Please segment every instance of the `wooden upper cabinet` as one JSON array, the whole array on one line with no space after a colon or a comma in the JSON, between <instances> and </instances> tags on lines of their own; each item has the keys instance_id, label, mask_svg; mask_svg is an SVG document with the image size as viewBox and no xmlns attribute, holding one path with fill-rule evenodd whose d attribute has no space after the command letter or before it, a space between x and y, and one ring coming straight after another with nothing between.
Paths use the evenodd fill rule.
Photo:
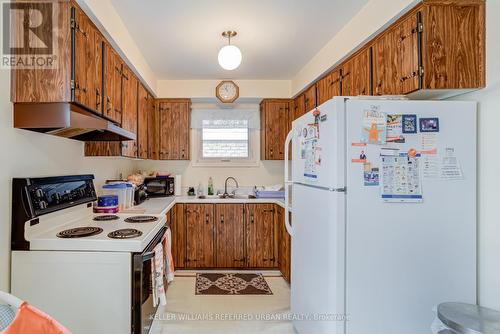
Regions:
<instances>
[{"instance_id":1,"label":"wooden upper cabinet","mask_svg":"<svg viewBox=\"0 0 500 334\"><path fill-rule=\"evenodd\" d=\"M159 135L159 112L153 96L148 93L147 100L147 112L148 116L147 123L148 132L147 130L148 151L148 159L159 160Z\"/></svg>"},{"instance_id":2,"label":"wooden upper cabinet","mask_svg":"<svg viewBox=\"0 0 500 334\"><path fill-rule=\"evenodd\" d=\"M421 20L421 13L419 12L409 16L400 22L395 29L397 38L396 43L398 71L400 94L408 94L421 88L420 80L422 75L419 60L420 49L419 44L419 35L423 26Z\"/></svg>"},{"instance_id":3,"label":"wooden upper cabinet","mask_svg":"<svg viewBox=\"0 0 500 334\"><path fill-rule=\"evenodd\" d=\"M71 84L74 96L74 101L82 105L92 109L96 106L91 104L91 96L93 95L94 77L93 65L94 61L94 41L95 37L91 22L81 9L73 6L71 10L72 22L72 34L74 41L74 53L73 57L74 65L74 77Z\"/></svg>"},{"instance_id":4,"label":"wooden upper cabinet","mask_svg":"<svg viewBox=\"0 0 500 334\"><path fill-rule=\"evenodd\" d=\"M370 82L370 49L366 48L348 59L345 63L341 65L341 87L342 95L345 96L371 95Z\"/></svg>"},{"instance_id":5,"label":"wooden upper cabinet","mask_svg":"<svg viewBox=\"0 0 500 334\"><path fill-rule=\"evenodd\" d=\"M193 268L207 268L215 266L215 237L214 214L214 204L185 204L186 234L187 245L186 254L186 267Z\"/></svg>"},{"instance_id":6,"label":"wooden upper cabinet","mask_svg":"<svg viewBox=\"0 0 500 334\"><path fill-rule=\"evenodd\" d=\"M123 94L122 108L123 112L121 125L124 129L137 134L138 130L137 120L138 116L138 81L129 68L124 65L123 70L122 81L123 89L121 93ZM128 157L138 157L138 148L137 141L122 141L122 155Z\"/></svg>"},{"instance_id":7,"label":"wooden upper cabinet","mask_svg":"<svg viewBox=\"0 0 500 334\"><path fill-rule=\"evenodd\" d=\"M244 251L244 234L245 230L244 213L244 204L215 204L216 209L215 222L217 234L216 237L216 266L219 268L231 268L244 267L246 263Z\"/></svg>"},{"instance_id":8,"label":"wooden upper cabinet","mask_svg":"<svg viewBox=\"0 0 500 334\"><path fill-rule=\"evenodd\" d=\"M246 246L247 266L253 268L264 268L275 267L277 263L276 253L274 217L274 204L246 204Z\"/></svg>"},{"instance_id":9,"label":"wooden upper cabinet","mask_svg":"<svg viewBox=\"0 0 500 334\"><path fill-rule=\"evenodd\" d=\"M190 152L190 141L189 136L191 104L190 99L158 99L159 117L160 149L159 159L164 160L189 160Z\"/></svg>"},{"instance_id":10,"label":"wooden upper cabinet","mask_svg":"<svg viewBox=\"0 0 500 334\"><path fill-rule=\"evenodd\" d=\"M486 31L485 22L485 1L479 0L469 1L425 1L421 9L423 26L422 37L423 89L456 89L479 88L485 87L486 62L485 57L485 35Z\"/></svg>"},{"instance_id":11,"label":"wooden upper cabinet","mask_svg":"<svg viewBox=\"0 0 500 334\"><path fill-rule=\"evenodd\" d=\"M317 93L316 89L316 85L313 85L307 89L304 93L304 97L305 113L309 112L310 111L317 106L317 102L316 93Z\"/></svg>"},{"instance_id":12,"label":"wooden upper cabinet","mask_svg":"<svg viewBox=\"0 0 500 334\"><path fill-rule=\"evenodd\" d=\"M289 128L290 106L292 101L288 99L265 99L260 103L261 121L261 160L284 160L284 147L285 141Z\"/></svg>"},{"instance_id":13,"label":"wooden upper cabinet","mask_svg":"<svg viewBox=\"0 0 500 334\"><path fill-rule=\"evenodd\" d=\"M103 58L104 38L99 31L95 29L93 35L94 36L93 43L93 57L91 65L90 70L93 74L93 79L89 85L90 97L90 106L99 114L103 114L104 110L103 103Z\"/></svg>"},{"instance_id":14,"label":"wooden upper cabinet","mask_svg":"<svg viewBox=\"0 0 500 334\"><path fill-rule=\"evenodd\" d=\"M376 39L372 46L373 64L373 95L393 95L400 94L398 73L397 56L395 47L397 43L397 29L391 29Z\"/></svg>"},{"instance_id":15,"label":"wooden upper cabinet","mask_svg":"<svg viewBox=\"0 0 500 334\"><path fill-rule=\"evenodd\" d=\"M340 69L335 69L323 78L319 80L316 84L317 100L317 105L320 105L330 99L336 96L340 96L341 94ZM313 108L310 108L306 111L309 111Z\"/></svg>"},{"instance_id":16,"label":"wooden upper cabinet","mask_svg":"<svg viewBox=\"0 0 500 334\"><path fill-rule=\"evenodd\" d=\"M293 102L293 114L292 112L293 117L292 121L302 116L305 112L305 99L304 94L301 94L295 98Z\"/></svg>"},{"instance_id":17,"label":"wooden upper cabinet","mask_svg":"<svg viewBox=\"0 0 500 334\"><path fill-rule=\"evenodd\" d=\"M138 128L137 137L138 157L144 159L148 159L148 128L149 106L148 93L142 84L139 85L138 100L138 105L137 128Z\"/></svg>"},{"instance_id":18,"label":"wooden upper cabinet","mask_svg":"<svg viewBox=\"0 0 500 334\"><path fill-rule=\"evenodd\" d=\"M107 41L104 45L104 88L103 86L104 99L103 112L104 116L117 123L121 123L122 115L122 89L123 67L123 62L117 53Z\"/></svg>"}]
</instances>

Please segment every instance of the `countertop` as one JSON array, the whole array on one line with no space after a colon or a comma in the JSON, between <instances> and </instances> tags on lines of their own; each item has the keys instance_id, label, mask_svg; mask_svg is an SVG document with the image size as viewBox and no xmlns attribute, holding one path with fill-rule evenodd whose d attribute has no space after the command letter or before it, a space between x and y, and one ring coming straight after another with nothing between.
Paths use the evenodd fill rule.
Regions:
<instances>
[{"instance_id":1,"label":"countertop","mask_svg":"<svg viewBox=\"0 0 500 334\"><path fill-rule=\"evenodd\" d=\"M144 214L157 215L164 215L177 203L206 203L210 204L219 203L267 203L276 204L284 208L284 199L280 198L276 199L257 198L259 199L241 198L222 199L215 197L211 197L203 199L200 199L195 196L173 196L169 197L164 197L150 198L134 208L140 210L144 210Z\"/></svg>"}]
</instances>

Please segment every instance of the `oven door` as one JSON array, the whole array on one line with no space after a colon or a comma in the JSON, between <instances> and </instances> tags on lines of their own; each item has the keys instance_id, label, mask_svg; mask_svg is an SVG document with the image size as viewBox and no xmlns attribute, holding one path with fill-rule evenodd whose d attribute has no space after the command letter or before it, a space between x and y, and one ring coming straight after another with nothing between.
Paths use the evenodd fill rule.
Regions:
<instances>
[{"instance_id":1,"label":"oven door","mask_svg":"<svg viewBox=\"0 0 500 334\"><path fill-rule=\"evenodd\" d=\"M148 334L156 313L157 307L154 306L153 301L152 269L151 263L154 259L154 255L153 250L157 244L159 244L167 228L165 225L158 233L152 241L146 248L143 253L138 254L134 254L133 259L132 306L132 328L131 333L136 334ZM167 283L164 276L164 286L167 287Z\"/></svg>"}]
</instances>

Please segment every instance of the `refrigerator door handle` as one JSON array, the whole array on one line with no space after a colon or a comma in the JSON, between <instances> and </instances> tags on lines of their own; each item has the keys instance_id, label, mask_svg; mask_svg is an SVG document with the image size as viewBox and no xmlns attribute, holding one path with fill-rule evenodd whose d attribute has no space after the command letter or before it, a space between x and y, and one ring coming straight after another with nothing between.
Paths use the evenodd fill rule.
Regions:
<instances>
[{"instance_id":1,"label":"refrigerator door handle","mask_svg":"<svg viewBox=\"0 0 500 334\"><path fill-rule=\"evenodd\" d=\"M292 182L289 178L289 149L290 143L293 137L293 127L292 130L288 133L285 141L284 154L284 176L285 198L285 204L284 202L285 210L285 215L284 219L285 227L289 235L293 237L293 229L290 223L289 218L289 214L291 211L290 205L289 190Z\"/></svg>"}]
</instances>

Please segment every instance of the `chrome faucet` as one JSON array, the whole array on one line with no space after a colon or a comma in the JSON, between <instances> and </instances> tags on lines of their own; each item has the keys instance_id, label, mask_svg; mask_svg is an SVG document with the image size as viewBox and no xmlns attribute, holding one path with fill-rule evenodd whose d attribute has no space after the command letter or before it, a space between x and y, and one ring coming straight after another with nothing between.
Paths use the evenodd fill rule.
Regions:
<instances>
[{"instance_id":1,"label":"chrome faucet","mask_svg":"<svg viewBox=\"0 0 500 334\"><path fill-rule=\"evenodd\" d=\"M231 177L226 178L225 183L224 194L221 196L225 198L232 196L227 192L227 188L228 182L231 178L233 180L236 186L236 188L240 188L239 187L237 180L233 177L229 176ZM233 197L235 195L235 191L233 191L232 194Z\"/></svg>"}]
</instances>

